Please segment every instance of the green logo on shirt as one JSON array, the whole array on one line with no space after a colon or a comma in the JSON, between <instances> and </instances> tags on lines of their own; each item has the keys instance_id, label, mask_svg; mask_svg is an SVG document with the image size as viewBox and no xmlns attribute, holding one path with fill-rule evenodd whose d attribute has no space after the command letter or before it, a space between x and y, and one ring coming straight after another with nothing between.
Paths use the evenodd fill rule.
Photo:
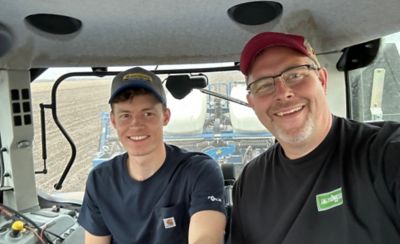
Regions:
<instances>
[{"instance_id":1,"label":"green logo on shirt","mask_svg":"<svg viewBox=\"0 0 400 244\"><path fill-rule=\"evenodd\" d=\"M316 197L317 207L319 212L327 210L343 204L343 200L342 191L341 187L339 188L334 190L330 192L318 194Z\"/></svg>"}]
</instances>

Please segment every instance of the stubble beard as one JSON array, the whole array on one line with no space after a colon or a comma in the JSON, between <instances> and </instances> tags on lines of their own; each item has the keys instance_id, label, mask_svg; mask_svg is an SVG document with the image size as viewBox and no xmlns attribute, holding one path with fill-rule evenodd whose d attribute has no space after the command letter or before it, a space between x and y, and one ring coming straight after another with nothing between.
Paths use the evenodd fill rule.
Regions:
<instances>
[{"instance_id":1,"label":"stubble beard","mask_svg":"<svg viewBox=\"0 0 400 244\"><path fill-rule=\"evenodd\" d=\"M307 116L306 120L303 126L300 128L295 132L290 132L281 128L280 126L275 127L275 135L276 139L282 143L291 144L298 144L304 142L306 142L310 137L315 126L313 121L311 118L311 116Z\"/></svg>"}]
</instances>

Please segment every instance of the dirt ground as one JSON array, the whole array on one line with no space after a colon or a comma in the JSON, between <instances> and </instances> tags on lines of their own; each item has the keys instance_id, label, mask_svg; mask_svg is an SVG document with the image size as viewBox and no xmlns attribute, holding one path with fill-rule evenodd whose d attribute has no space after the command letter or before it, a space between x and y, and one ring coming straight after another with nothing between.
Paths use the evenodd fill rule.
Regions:
<instances>
[{"instance_id":1,"label":"dirt ground","mask_svg":"<svg viewBox=\"0 0 400 244\"><path fill-rule=\"evenodd\" d=\"M47 192L60 192L83 191L88 173L92 166L92 161L98 149L99 138L101 133L101 112L109 111L109 107L107 103L107 99L109 95L110 81L102 79L94 80L71 80L73 79L62 82L58 89L57 104L57 113L60 121L70 136L74 141L77 148L76 158L63 184L62 190L55 190L54 186L59 180L71 156L71 151L69 143L65 139L52 119L51 110L46 108L47 154L47 174L36 174L36 181L37 187ZM35 164L35 171L43 170L42 148L40 122L40 103L47 104L51 104L51 91L53 82L35 82L32 85L32 91L34 123L35 134L34 139L33 155Z\"/></svg>"}]
</instances>

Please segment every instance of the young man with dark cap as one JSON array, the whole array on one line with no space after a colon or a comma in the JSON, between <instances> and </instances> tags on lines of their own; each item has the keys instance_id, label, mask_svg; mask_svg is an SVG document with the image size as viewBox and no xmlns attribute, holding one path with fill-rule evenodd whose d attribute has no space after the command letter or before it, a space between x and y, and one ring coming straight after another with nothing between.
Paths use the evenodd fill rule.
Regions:
<instances>
[{"instance_id":1,"label":"young man with dark cap","mask_svg":"<svg viewBox=\"0 0 400 244\"><path fill-rule=\"evenodd\" d=\"M141 68L133 68L119 74L113 80L109 102L111 106L111 121L118 134L119 139L127 152L99 165L93 169L88 177L83 205L79 217L79 222L85 229L85 243L133 243L142 244L165 243L177 244L184 243L209 243L222 244L226 219L223 198L223 177L217 163L205 154L185 151L177 147L165 144L163 140L163 126L168 124L170 117L170 111L166 105L166 96L161 81L155 74Z\"/></svg>"},{"instance_id":2,"label":"young man with dark cap","mask_svg":"<svg viewBox=\"0 0 400 244\"><path fill-rule=\"evenodd\" d=\"M301 244L320 243L363 244L400 243L400 127L398 123L384 122L381 127L349 120L332 115L326 99L327 79L327 70L320 66L314 51L302 36L270 32L265 32L255 36L246 44L241 55L240 66L242 72L246 77L248 94L247 100L261 122L275 137L278 143L247 164L234 187L233 194L234 202L232 216L230 244Z\"/></svg>"}]
</instances>

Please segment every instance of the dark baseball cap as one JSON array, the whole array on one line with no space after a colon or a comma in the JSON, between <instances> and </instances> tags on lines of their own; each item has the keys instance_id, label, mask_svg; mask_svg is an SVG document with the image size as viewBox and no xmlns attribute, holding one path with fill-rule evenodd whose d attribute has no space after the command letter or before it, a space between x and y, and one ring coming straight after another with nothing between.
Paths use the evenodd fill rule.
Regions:
<instances>
[{"instance_id":1,"label":"dark baseball cap","mask_svg":"<svg viewBox=\"0 0 400 244\"><path fill-rule=\"evenodd\" d=\"M272 47L286 47L294 50L299 52L312 59L318 67L320 66L314 50L308 42L303 36L297 35L274 32L264 32L259 34L258 34L249 40L244 47L240 59L240 69L243 74L247 76L252 65L257 55L267 48Z\"/></svg>"},{"instance_id":2,"label":"dark baseball cap","mask_svg":"<svg viewBox=\"0 0 400 244\"><path fill-rule=\"evenodd\" d=\"M120 94L124 91L128 89L137 88L142 88L151 92L164 104L166 105L166 95L161 81L159 77L152 72L151 72L139 67L135 67L122 72L115 76L112 82L111 91L111 95L109 101L111 104L115 97Z\"/></svg>"}]
</instances>

